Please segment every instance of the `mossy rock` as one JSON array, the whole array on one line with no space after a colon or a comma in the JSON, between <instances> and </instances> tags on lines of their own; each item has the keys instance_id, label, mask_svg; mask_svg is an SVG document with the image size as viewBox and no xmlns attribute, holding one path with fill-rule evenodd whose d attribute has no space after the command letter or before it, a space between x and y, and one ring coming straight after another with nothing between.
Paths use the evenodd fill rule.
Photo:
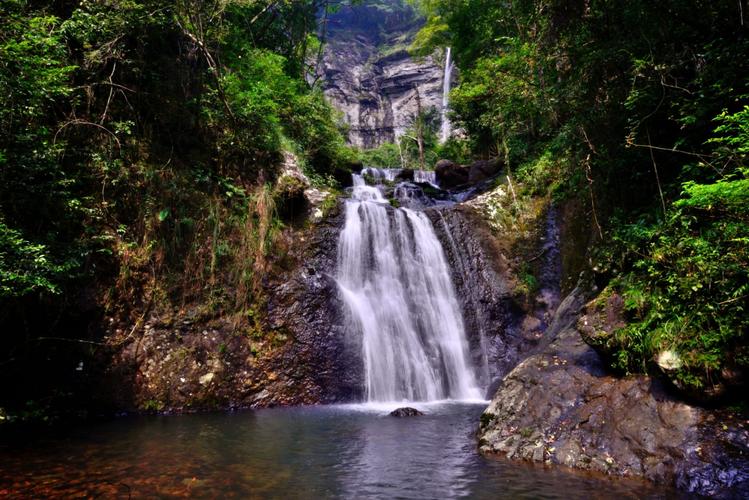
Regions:
<instances>
[{"instance_id":1,"label":"mossy rock","mask_svg":"<svg viewBox=\"0 0 749 500\"><path fill-rule=\"evenodd\" d=\"M577 328L585 342L592 347L600 354L608 359L612 358L616 350L615 335L617 331L626 326L624 314L624 298L609 286L601 294L586 305L583 315L578 319Z\"/></svg>"},{"instance_id":2,"label":"mossy rock","mask_svg":"<svg viewBox=\"0 0 749 500\"><path fill-rule=\"evenodd\" d=\"M305 195L305 190L308 186L304 180L296 176L290 175L283 175L277 182L273 190L273 198L276 205L277 212L282 219L287 221L304 213L307 208L307 201Z\"/></svg>"}]
</instances>

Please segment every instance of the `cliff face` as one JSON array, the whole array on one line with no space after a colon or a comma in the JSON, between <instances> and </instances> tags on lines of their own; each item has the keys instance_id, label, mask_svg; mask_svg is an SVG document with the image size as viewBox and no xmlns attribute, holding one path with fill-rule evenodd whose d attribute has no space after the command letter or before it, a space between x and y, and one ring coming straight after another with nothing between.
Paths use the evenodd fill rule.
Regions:
<instances>
[{"instance_id":1,"label":"cliff face","mask_svg":"<svg viewBox=\"0 0 749 500\"><path fill-rule=\"evenodd\" d=\"M430 108L441 109L443 76L443 55L437 54L418 60L412 59L406 50L422 21L410 7L404 6L400 0L394 0L341 9L327 19L327 42L320 71L324 92L333 105L343 113L343 119L349 126L349 142L363 148L372 148L401 136L418 113L419 103L425 112Z\"/></svg>"}]
</instances>

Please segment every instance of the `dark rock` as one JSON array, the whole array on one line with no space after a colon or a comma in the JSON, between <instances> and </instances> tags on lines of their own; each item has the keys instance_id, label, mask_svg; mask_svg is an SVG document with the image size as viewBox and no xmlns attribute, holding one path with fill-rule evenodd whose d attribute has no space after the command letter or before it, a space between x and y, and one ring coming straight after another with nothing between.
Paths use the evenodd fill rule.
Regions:
<instances>
[{"instance_id":1,"label":"dark rock","mask_svg":"<svg viewBox=\"0 0 749 500\"><path fill-rule=\"evenodd\" d=\"M469 172L468 177L468 183L475 184L484 181L498 174L501 170L502 164L499 159L491 159L489 160L480 160L473 163L467 167Z\"/></svg>"},{"instance_id":2,"label":"dark rock","mask_svg":"<svg viewBox=\"0 0 749 500\"><path fill-rule=\"evenodd\" d=\"M414 170L412 169L403 169L396 175L395 179L396 181L400 181L413 182L414 180Z\"/></svg>"},{"instance_id":3,"label":"dark rock","mask_svg":"<svg viewBox=\"0 0 749 500\"><path fill-rule=\"evenodd\" d=\"M404 182L397 185L393 190L392 195L397 200L400 207L415 208L423 208L433 205L433 200L425 194L423 190L419 185L407 182Z\"/></svg>"},{"instance_id":4,"label":"dark rock","mask_svg":"<svg viewBox=\"0 0 749 500\"><path fill-rule=\"evenodd\" d=\"M359 349L344 333L342 309L334 278L338 235L344 217L340 211L304 230L296 233L288 270L272 273L264 284L267 301L263 310L250 310L257 320L254 326L238 328L231 317L205 316L205 304L195 304L186 311L174 311L172 319L165 319L169 313L164 311L154 312L139 331L129 325L126 329L138 332L123 341L114 336L107 370L101 381L101 398L116 409L172 411L330 403L360 399L363 384L361 376L362 366Z\"/></svg>"},{"instance_id":5,"label":"dark rock","mask_svg":"<svg viewBox=\"0 0 749 500\"><path fill-rule=\"evenodd\" d=\"M402 407L404 408L399 408L391 412L389 416L398 417L409 417L425 415L422 412L414 408L408 407Z\"/></svg>"},{"instance_id":6,"label":"dark rock","mask_svg":"<svg viewBox=\"0 0 749 500\"><path fill-rule=\"evenodd\" d=\"M626 326L624 318L624 302L622 296L608 288L595 299L586 305L584 313L577 322L577 328L583 340L598 351L605 359L611 359L613 355L610 343L616 330Z\"/></svg>"},{"instance_id":7,"label":"dark rock","mask_svg":"<svg viewBox=\"0 0 749 500\"><path fill-rule=\"evenodd\" d=\"M307 206L307 200L305 196L305 189L309 186L303 178L291 175L284 175L277 181L273 192L273 196L278 214L284 221L288 221L305 213Z\"/></svg>"},{"instance_id":8,"label":"dark rock","mask_svg":"<svg viewBox=\"0 0 749 500\"><path fill-rule=\"evenodd\" d=\"M353 163L347 168L336 167L333 172L333 177L339 185L343 188L349 187L353 185L352 172L359 172L363 167L361 163Z\"/></svg>"},{"instance_id":9,"label":"dark rock","mask_svg":"<svg viewBox=\"0 0 749 500\"><path fill-rule=\"evenodd\" d=\"M437 181L441 188L446 189L450 189L467 184L469 181L469 168L464 166L459 165L449 160L439 160L435 166L435 173Z\"/></svg>"},{"instance_id":10,"label":"dark rock","mask_svg":"<svg viewBox=\"0 0 749 500\"><path fill-rule=\"evenodd\" d=\"M533 235L520 244L507 233L491 226L478 207L470 203L427 211L447 258L462 310L473 364L480 368L478 372L482 385L493 391L504 376L512 370L524 356L536 349L559 303L561 263L559 252L558 212L554 209L542 210L532 224L536 229L527 233ZM518 282L515 269L519 264L512 256L513 248L526 248L518 258L522 265L531 256L536 257L538 288L537 293L529 298L517 294Z\"/></svg>"}]
</instances>

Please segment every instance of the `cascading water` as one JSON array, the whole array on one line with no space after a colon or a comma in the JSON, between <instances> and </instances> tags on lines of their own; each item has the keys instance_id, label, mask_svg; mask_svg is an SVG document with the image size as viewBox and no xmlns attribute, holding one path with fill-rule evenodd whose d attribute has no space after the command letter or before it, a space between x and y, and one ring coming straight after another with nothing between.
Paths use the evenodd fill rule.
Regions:
<instances>
[{"instance_id":1,"label":"cascading water","mask_svg":"<svg viewBox=\"0 0 749 500\"><path fill-rule=\"evenodd\" d=\"M345 208L345 226L339 238L337 280L346 309L350 332L361 335L367 401L372 402L429 401L445 399L479 399L483 396L470 362L463 320L444 254L430 221L424 213L405 208L393 209L377 186L367 186L362 175L354 175L353 193Z\"/></svg>"},{"instance_id":2,"label":"cascading water","mask_svg":"<svg viewBox=\"0 0 749 500\"><path fill-rule=\"evenodd\" d=\"M385 180L391 182L395 181L396 177L402 172L402 169L392 169L390 168L386 169L371 167L367 167L362 170L362 176L369 176L378 181Z\"/></svg>"},{"instance_id":3,"label":"cascading water","mask_svg":"<svg viewBox=\"0 0 749 500\"><path fill-rule=\"evenodd\" d=\"M426 183L430 184L434 187L437 187L436 175L435 171L420 170L416 170L414 173L414 181L418 183Z\"/></svg>"},{"instance_id":4,"label":"cascading water","mask_svg":"<svg viewBox=\"0 0 749 500\"><path fill-rule=\"evenodd\" d=\"M451 89L453 66L451 51L450 46L446 50L446 57L443 81L443 91L441 113L441 124L440 139L442 143L446 142L451 133L451 124L447 115L449 102L449 94Z\"/></svg>"}]
</instances>

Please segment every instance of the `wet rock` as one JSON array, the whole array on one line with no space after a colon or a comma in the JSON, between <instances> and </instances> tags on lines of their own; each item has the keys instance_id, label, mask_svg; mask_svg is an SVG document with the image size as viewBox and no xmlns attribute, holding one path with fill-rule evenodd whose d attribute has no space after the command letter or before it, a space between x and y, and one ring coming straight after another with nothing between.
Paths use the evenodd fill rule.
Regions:
<instances>
[{"instance_id":1,"label":"wet rock","mask_svg":"<svg viewBox=\"0 0 749 500\"><path fill-rule=\"evenodd\" d=\"M424 413L414 408L408 407L402 407L404 408L399 408L391 412L389 415L395 417L408 417L419 416L424 415Z\"/></svg>"},{"instance_id":2,"label":"wet rock","mask_svg":"<svg viewBox=\"0 0 749 500\"><path fill-rule=\"evenodd\" d=\"M399 207L416 208L422 208L430 206L434 204L433 200L425 194L423 189L419 185L408 182L404 182L397 185L393 190L392 195L397 200Z\"/></svg>"},{"instance_id":3,"label":"wet rock","mask_svg":"<svg viewBox=\"0 0 749 500\"><path fill-rule=\"evenodd\" d=\"M745 496L749 489L749 435L742 420L716 417L713 412L685 403L672 395L658 380L643 376L619 378L607 373L603 362L595 350L584 342L576 326L587 297L579 286L561 304L547 332L543 349L522 361L505 377L481 420L479 436L481 452L488 454L497 454L513 459L555 464L623 476L639 476L655 481L673 484L693 492L706 495ZM617 300L607 298L603 303L608 304L615 309Z\"/></svg>"}]
</instances>

